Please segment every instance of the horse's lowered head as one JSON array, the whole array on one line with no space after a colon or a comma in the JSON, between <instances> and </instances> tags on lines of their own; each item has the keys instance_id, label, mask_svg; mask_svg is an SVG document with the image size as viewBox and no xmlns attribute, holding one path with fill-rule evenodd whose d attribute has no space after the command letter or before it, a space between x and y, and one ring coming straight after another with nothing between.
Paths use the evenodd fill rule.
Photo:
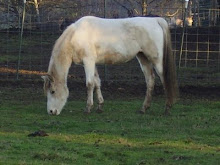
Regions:
<instances>
[{"instance_id":1,"label":"horse's lowered head","mask_svg":"<svg viewBox=\"0 0 220 165\"><path fill-rule=\"evenodd\" d=\"M44 80L44 91L46 96L47 94L47 108L48 114L53 115L59 115L61 112L67 100L69 93L68 87L67 87L66 83L58 81L55 80L52 76L48 74L49 75L42 76L42 77Z\"/></svg>"}]
</instances>

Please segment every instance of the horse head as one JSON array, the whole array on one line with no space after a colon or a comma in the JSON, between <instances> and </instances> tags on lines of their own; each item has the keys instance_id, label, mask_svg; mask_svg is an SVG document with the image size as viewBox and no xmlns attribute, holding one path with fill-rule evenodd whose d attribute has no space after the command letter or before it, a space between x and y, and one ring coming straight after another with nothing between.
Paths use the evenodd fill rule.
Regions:
<instances>
[{"instance_id":1,"label":"horse head","mask_svg":"<svg viewBox=\"0 0 220 165\"><path fill-rule=\"evenodd\" d=\"M67 86L64 82L56 81L53 76L52 76L48 74L44 76L42 76L42 77L44 81L44 91L46 96L47 94L47 110L48 114L53 115L59 115L61 112L67 100L69 93L68 87Z\"/></svg>"}]
</instances>

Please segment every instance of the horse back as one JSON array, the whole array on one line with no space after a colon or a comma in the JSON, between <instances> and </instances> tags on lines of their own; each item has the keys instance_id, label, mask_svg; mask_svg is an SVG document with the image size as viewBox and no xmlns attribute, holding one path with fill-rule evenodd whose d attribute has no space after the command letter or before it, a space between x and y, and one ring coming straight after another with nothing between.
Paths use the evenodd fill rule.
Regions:
<instances>
[{"instance_id":1,"label":"horse back","mask_svg":"<svg viewBox=\"0 0 220 165\"><path fill-rule=\"evenodd\" d=\"M87 16L82 18L75 23L74 24L75 32L71 42L74 44L77 52L84 52L85 55L81 57L93 56L97 63L108 63L110 64L126 62L130 60L136 56L138 52L142 52L146 47L147 45L151 45L151 50L159 49L158 43L162 43L161 39L162 37L162 32L161 28L158 24L158 18L138 17L133 18L115 19L107 19L99 18L91 16Z\"/></svg>"}]
</instances>

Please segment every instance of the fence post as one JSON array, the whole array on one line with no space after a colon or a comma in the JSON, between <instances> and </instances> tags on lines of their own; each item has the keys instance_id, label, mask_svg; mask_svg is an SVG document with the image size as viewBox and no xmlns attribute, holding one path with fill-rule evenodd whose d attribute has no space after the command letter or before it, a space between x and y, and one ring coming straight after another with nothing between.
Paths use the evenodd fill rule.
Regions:
<instances>
[{"instance_id":1,"label":"fence post","mask_svg":"<svg viewBox=\"0 0 220 165\"><path fill-rule=\"evenodd\" d=\"M184 37L185 29L185 21L187 9L189 0L185 0L184 16L183 21L183 27L181 41L180 53L179 60L179 69L181 67L181 63L183 48Z\"/></svg>"},{"instance_id":2,"label":"fence post","mask_svg":"<svg viewBox=\"0 0 220 165\"><path fill-rule=\"evenodd\" d=\"M23 38L23 29L24 25L25 13L26 0L24 0L23 3L23 9L22 22L20 35L19 48L18 61L17 65L16 78L18 81L19 77L19 71L20 67L21 55L22 44Z\"/></svg>"},{"instance_id":3,"label":"fence post","mask_svg":"<svg viewBox=\"0 0 220 165\"><path fill-rule=\"evenodd\" d=\"M105 63L104 68L104 81L107 81L107 65ZM104 18L106 18L106 12L107 0L104 0Z\"/></svg>"}]
</instances>

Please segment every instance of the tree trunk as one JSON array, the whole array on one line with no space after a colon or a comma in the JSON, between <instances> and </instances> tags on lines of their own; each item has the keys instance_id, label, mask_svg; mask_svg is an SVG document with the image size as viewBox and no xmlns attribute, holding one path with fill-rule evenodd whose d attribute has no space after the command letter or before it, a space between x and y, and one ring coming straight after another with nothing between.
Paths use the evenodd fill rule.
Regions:
<instances>
[{"instance_id":1,"label":"tree trunk","mask_svg":"<svg viewBox=\"0 0 220 165\"><path fill-rule=\"evenodd\" d=\"M215 26L217 23L217 10L215 9L218 9L218 4L217 0L212 0L211 3L210 19L210 22L211 26Z\"/></svg>"},{"instance_id":2,"label":"tree trunk","mask_svg":"<svg viewBox=\"0 0 220 165\"><path fill-rule=\"evenodd\" d=\"M142 0L142 15L145 16L147 15L147 0Z\"/></svg>"},{"instance_id":3,"label":"tree trunk","mask_svg":"<svg viewBox=\"0 0 220 165\"><path fill-rule=\"evenodd\" d=\"M37 16L37 23L40 23L40 16L39 7L38 0L34 0L34 4Z\"/></svg>"},{"instance_id":4,"label":"tree trunk","mask_svg":"<svg viewBox=\"0 0 220 165\"><path fill-rule=\"evenodd\" d=\"M198 27L196 26L200 26L200 19L199 12L200 14L199 1L198 0L194 0L193 3L194 13L193 22L193 26Z\"/></svg>"}]
</instances>

